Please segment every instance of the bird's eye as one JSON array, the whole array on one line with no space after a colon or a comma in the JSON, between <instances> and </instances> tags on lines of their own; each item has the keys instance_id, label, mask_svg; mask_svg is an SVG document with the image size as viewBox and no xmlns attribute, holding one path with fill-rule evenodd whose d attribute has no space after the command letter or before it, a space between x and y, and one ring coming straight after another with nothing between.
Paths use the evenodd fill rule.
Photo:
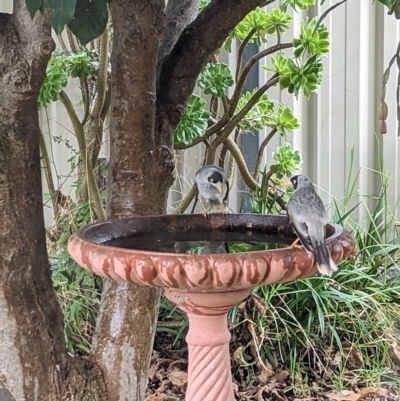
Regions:
<instances>
[{"instance_id":1,"label":"bird's eye","mask_svg":"<svg viewBox=\"0 0 400 401\"><path fill-rule=\"evenodd\" d=\"M297 180L293 180L293 185L296 185L297 184Z\"/></svg>"},{"instance_id":2,"label":"bird's eye","mask_svg":"<svg viewBox=\"0 0 400 401\"><path fill-rule=\"evenodd\" d=\"M214 179L212 178L210 178L210 182L214 182Z\"/></svg>"}]
</instances>

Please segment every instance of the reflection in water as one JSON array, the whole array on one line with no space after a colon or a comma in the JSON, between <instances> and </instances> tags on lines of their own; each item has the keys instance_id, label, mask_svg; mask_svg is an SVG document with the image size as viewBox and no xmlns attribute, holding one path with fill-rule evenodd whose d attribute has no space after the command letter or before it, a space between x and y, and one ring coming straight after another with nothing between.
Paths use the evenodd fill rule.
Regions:
<instances>
[{"instance_id":1,"label":"reflection in water","mask_svg":"<svg viewBox=\"0 0 400 401\"><path fill-rule=\"evenodd\" d=\"M113 239L102 243L104 245L130 249L143 250L159 252L168 252L185 254L216 254L229 253L248 252L286 247L293 241L293 237L250 232L246 234L231 232L213 231L205 233L183 231L181 232L168 233L144 234L139 235L134 233L131 235Z\"/></svg>"}]
</instances>

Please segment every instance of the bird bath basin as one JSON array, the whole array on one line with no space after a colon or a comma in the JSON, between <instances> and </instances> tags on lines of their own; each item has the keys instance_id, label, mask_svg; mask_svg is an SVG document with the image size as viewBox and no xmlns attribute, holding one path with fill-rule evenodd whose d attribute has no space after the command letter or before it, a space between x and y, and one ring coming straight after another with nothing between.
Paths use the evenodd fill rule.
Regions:
<instances>
[{"instance_id":1,"label":"bird bath basin","mask_svg":"<svg viewBox=\"0 0 400 401\"><path fill-rule=\"evenodd\" d=\"M227 313L239 302L249 295L255 286L287 282L311 276L317 272L313 256L302 249L288 247L296 237L286 216L257 215L253 214L229 214L225 215L210 215L208 219L201 215L171 215L140 217L97 223L82 228L70 237L68 247L69 253L79 265L95 273L118 281L133 282L144 285L163 287L166 297L187 313L189 320L189 331L186 338L189 349L189 373L186 401L234 401L234 397L230 367L229 345L230 337L227 324ZM271 244L279 244L280 248L252 252L209 254L192 254L180 253L175 244L182 244L188 241L237 242L259 242ZM355 245L349 233L338 225L328 224L327 229L327 240L333 260L338 264L353 252Z\"/></svg>"}]
</instances>

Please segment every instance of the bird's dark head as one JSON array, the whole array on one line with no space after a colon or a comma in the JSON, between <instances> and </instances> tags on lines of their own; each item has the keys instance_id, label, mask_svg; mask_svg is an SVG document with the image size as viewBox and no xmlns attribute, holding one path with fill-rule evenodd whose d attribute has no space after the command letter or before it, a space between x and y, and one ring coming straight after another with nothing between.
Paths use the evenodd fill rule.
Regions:
<instances>
[{"instance_id":1,"label":"bird's dark head","mask_svg":"<svg viewBox=\"0 0 400 401\"><path fill-rule=\"evenodd\" d=\"M211 172L211 173L207 178L208 182L212 185L217 188L217 189L221 194L222 188L223 178L221 173L215 170Z\"/></svg>"},{"instance_id":2,"label":"bird's dark head","mask_svg":"<svg viewBox=\"0 0 400 401\"><path fill-rule=\"evenodd\" d=\"M301 187L305 186L312 185L312 183L309 177L305 175L294 175L290 180L295 190Z\"/></svg>"}]
</instances>

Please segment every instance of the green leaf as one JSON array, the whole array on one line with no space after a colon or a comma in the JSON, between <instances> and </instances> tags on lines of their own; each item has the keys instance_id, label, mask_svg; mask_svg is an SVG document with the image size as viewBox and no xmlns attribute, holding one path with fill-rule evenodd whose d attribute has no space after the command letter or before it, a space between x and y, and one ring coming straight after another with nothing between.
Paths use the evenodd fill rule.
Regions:
<instances>
[{"instance_id":1,"label":"green leaf","mask_svg":"<svg viewBox=\"0 0 400 401\"><path fill-rule=\"evenodd\" d=\"M239 123L241 130L245 132L252 132L261 130L268 125L271 116L275 108L274 103L270 101L267 94L263 94L259 100L249 111L245 116ZM256 88L251 92L246 92L239 100L238 105L236 110L236 114L242 110L256 93L257 89Z\"/></svg>"},{"instance_id":2,"label":"green leaf","mask_svg":"<svg viewBox=\"0 0 400 401\"><path fill-rule=\"evenodd\" d=\"M276 128L279 133L286 139L286 131L292 131L300 127L300 124L297 118L293 115L292 110L288 107L281 105L278 110L278 112L271 117L269 123L268 121L268 126L272 128Z\"/></svg>"},{"instance_id":3,"label":"green leaf","mask_svg":"<svg viewBox=\"0 0 400 401\"><path fill-rule=\"evenodd\" d=\"M66 72L66 68L64 64L63 59L57 53L53 53L48 63L46 71L46 76L42 85L39 95L38 99L38 103L39 107L47 107L53 102L59 99L59 95L62 89L67 85L68 81L68 76Z\"/></svg>"},{"instance_id":4,"label":"green leaf","mask_svg":"<svg viewBox=\"0 0 400 401\"><path fill-rule=\"evenodd\" d=\"M290 6L295 10L299 9L301 10L305 10L314 5L315 4L315 0L280 0L280 8L284 11L286 11L289 5Z\"/></svg>"},{"instance_id":5,"label":"green leaf","mask_svg":"<svg viewBox=\"0 0 400 401\"><path fill-rule=\"evenodd\" d=\"M386 6L391 10L396 3L396 0L377 0L381 3Z\"/></svg>"},{"instance_id":6,"label":"green leaf","mask_svg":"<svg viewBox=\"0 0 400 401\"><path fill-rule=\"evenodd\" d=\"M301 153L297 150L293 151L289 143L284 143L283 145L278 147L276 152L274 152L272 156L276 163L270 167L272 173L276 174L277 178L280 179L285 176L290 178L295 173L301 169L300 166L302 163Z\"/></svg>"},{"instance_id":7,"label":"green leaf","mask_svg":"<svg viewBox=\"0 0 400 401\"><path fill-rule=\"evenodd\" d=\"M175 132L174 139L174 143L183 143L189 146L196 139L203 136L208 125L208 118L210 117L210 113L206 110L205 111L206 102L205 100L196 95L192 94L189 100L186 112Z\"/></svg>"},{"instance_id":8,"label":"green leaf","mask_svg":"<svg viewBox=\"0 0 400 401\"><path fill-rule=\"evenodd\" d=\"M316 17L309 21L307 16L301 23L300 38L294 38L292 42L295 48L294 56L299 59L303 54L308 53L310 56L315 55L321 55L325 54L329 52L329 33L325 25L321 24L315 32L315 29L318 22L318 18Z\"/></svg>"},{"instance_id":9,"label":"green leaf","mask_svg":"<svg viewBox=\"0 0 400 401\"><path fill-rule=\"evenodd\" d=\"M278 31L281 35L288 30L290 22L292 22L293 18L290 14L282 12L279 8L275 8L270 12L265 14L265 29L267 34L276 34Z\"/></svg>"},{"instance_id":10,"label":"green leaf","mask_svg":"<svg viewBox=\"0 0 400 401\"><path fill-rule=\"evenodd\" d=\"M59 34L63 31L65 25L70 22L74 15L77 0L44 0L44 6L51 11L51 18L52 26L56 33Z\"/></svg>"},{"instance_id":11,"label":"green leaf","mask_svg":"<svg viewBox=\"0 0 400 401\"><path fill-rule=\"evenodd\" d=\"M32 19L33 19L36 13L40 8L43 0L26 0L26 5L29 13Z\"/></svg>"},{"instance_id":12,"label":"green leaf","mask_svg":"<svg viewBox=\"0 0 400 401\"><path fill-rule=\"evenodd\" d=\"M74 17L68 24L68 26L71 30L78 38L83 46L100 36L104 32L108 19L108 7L107 9L108 1L106 0L77 0Z\"/></svg>"},{"instance_id":13,"label":"green leaf","mask_svg":"<svg viewBox=\"0 0 400 401\"><path fill-rule=\"evenodd\" d=\"M197 83L198 86L203 89L205 94L209 94L216 97L224 97L228 88L234 84L234 80L227 64L223 63L208 63L202 70L200 78Z\"/></svg>"}]
</instances>

